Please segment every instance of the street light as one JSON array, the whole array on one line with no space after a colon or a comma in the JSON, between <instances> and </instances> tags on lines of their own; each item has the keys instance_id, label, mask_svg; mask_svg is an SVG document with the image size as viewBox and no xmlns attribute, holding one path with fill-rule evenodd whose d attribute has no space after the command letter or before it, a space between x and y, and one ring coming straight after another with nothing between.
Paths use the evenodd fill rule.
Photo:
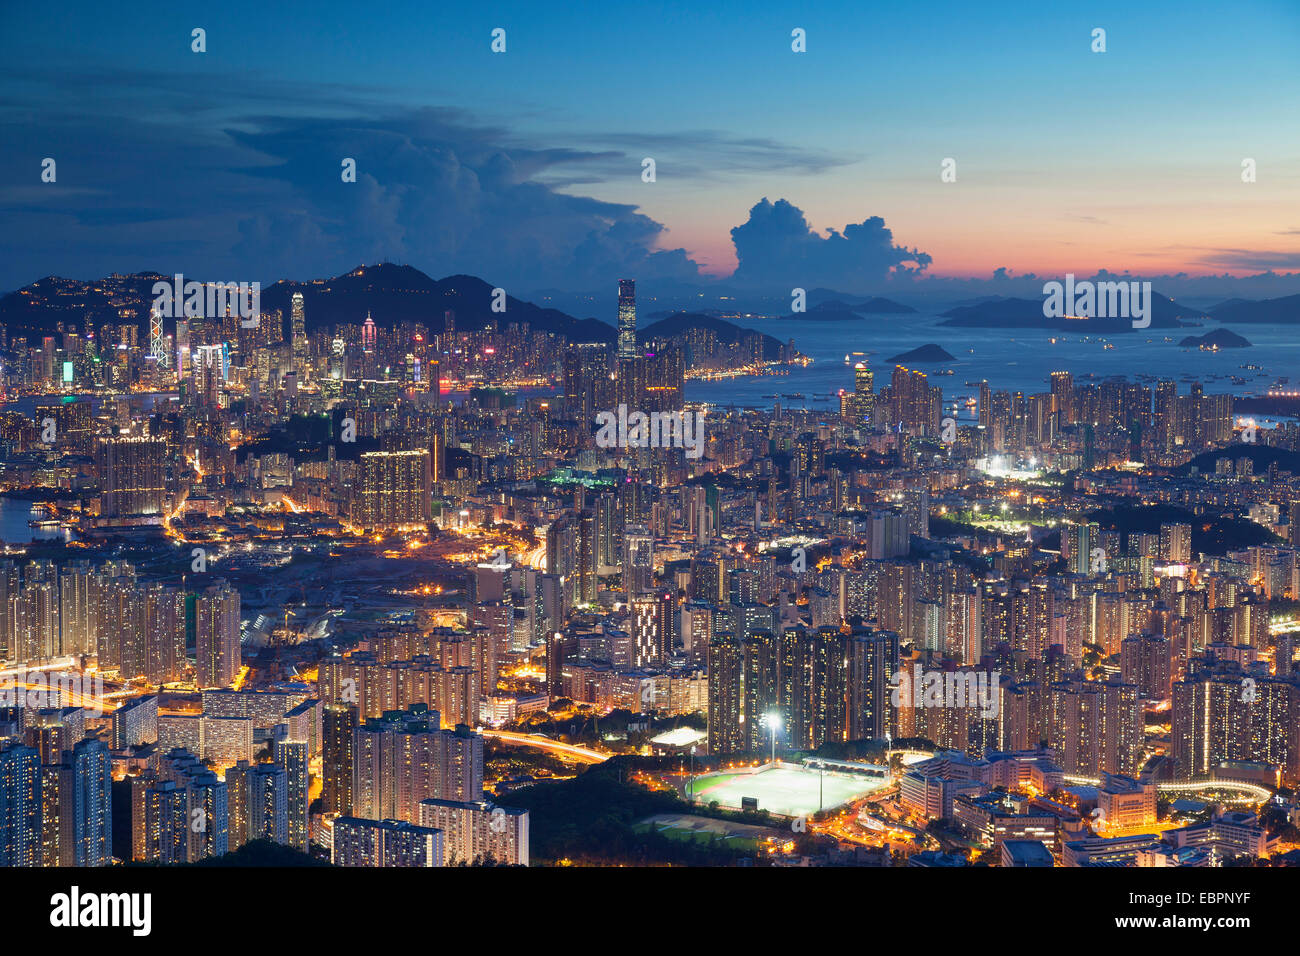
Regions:
<instances>
[{"instance_id":1,"label":"street light","mask_svg":"<svg viewBox=\"0 0 1300 956\"><path fill-rule=\"evenodd\" d=\"M769 712L763 716L764 723L768 726L771 733L771 762L775 764L775 739L777 731L781 726L781 719L779 714L775 712Z\"/></svg>"}]
</instances>

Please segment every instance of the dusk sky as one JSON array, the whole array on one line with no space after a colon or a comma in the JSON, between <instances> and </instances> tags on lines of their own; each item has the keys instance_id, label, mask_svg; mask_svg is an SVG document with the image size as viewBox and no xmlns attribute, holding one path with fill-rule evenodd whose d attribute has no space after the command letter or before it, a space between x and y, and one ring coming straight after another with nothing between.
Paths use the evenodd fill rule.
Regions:
<instances>
[{"instance_id":1,"label":"dusk sky","mask_svg":"<svg viewBox=\"0 0 1300 956\"><path fill-rule=\"evenodd\" d=\"M1233 5L1180 2L1075 4L1068 14L1041 3L967 4L822 3L811 13L801 4L592 4L580 14L522 2L455 11L434 3L132 4L8 5L0 15L0 211L5 223L0 290L11 290L50 273L82 278L151 268L213 278L314 278L383 259L406 262L436 276L466 271L521 288L595 289L625 274L648 280L730 277L752 283L774 282L773 269L797 260L803 283L857 291L880 286L895 268L930 276L989 278L997 268L1047 277L1106 269L1143 275L1292 273L1289 292L1300 291L1300 8L1294 0L1251 0ZM357 159L357 183L341 182L342 158ZM807 30L807 53L791 52L791 29ZM42 158L57 160L57 182L40 181ZM206 29L207 53L191 52L192 28ZM507 52L491 53L491 31L507 30ZM1257 182L1242 183L1242 159L1256 160ZM956 182L940 182L940 164L955 158ZM656 182L642 182L642 158L656 160ZM1106 53L1091 52L1095 27L1106 29Z\"/></svg>"}]
</instances>

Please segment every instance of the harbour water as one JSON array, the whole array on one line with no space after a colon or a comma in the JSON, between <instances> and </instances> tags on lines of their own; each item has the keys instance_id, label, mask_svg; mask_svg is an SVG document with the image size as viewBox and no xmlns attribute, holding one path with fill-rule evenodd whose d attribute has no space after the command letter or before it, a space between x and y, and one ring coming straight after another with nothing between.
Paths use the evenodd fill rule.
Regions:
<instances>
[{"instance_id":1,"label":"harbour water","mask_svg":"<svg viewBox=\"0 0 1300 956\"><path fill-rule=\"evenodd\" d=\"M931 383L942 386L947 409L956 401L967 418L963 398L979 394L975 383L986 379L994 390L1022 391L1026 394L1048 391L1052 371L1071 371L1077 384L1101 381L1116 374L1137 381L1139 375L1178 381L1180 392L1186 393L1192 380L1200 381L1206 392L1256 396L1283 377L1300 383L1300 328L1288 325L1234 325L1229 328L1251 341L1251 347L1213 352L1179 347L1176 343L1188 335L1200 335L1219 326L1209 321L1197 328L1141 330L1112 336L1063 334L1050 330L959 328L942 326L943 318L936 314L870 316L859 321L831 321L812 318L757 320L744 323L783 342L793 339L797 349L815 360L808 367L791 366L788 375L688 381L685 394L689 401L767 408L779 401L784 406L838 411L837 391L853 389L855 362L864 361L875 371L877 389L888 383L896 356L926 344L937 344L953 356L954 361L912 366L931 375ZM1242 369L1243 364L1261 366L1258 370ZM951 368L953 375L935 374Z\"/></svg>"},{"instance_id":2,"label":"harbour water","mask_svg":"<svg viewBox=\"0 0 1300 956\"><path fill-rule=\"evenodd\" d=\"M0 497L0 540L6 544L25 545L34 540L69 540L72 536L71 532L57 526L41 527L30 527L29 521L44 517L43 513L33 509L33 502L28 500L8 497Z\"/></svg>"}]
</instances>

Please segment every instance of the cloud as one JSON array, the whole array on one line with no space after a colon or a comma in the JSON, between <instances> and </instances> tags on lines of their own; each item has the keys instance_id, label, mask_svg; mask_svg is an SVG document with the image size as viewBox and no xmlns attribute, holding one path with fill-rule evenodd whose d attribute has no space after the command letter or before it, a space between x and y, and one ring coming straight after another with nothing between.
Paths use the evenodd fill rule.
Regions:
<instances>
[{"instance_id":1,"label":"cloud","mask_svg":"<svg viewBox=\"0 0 1300 956\"><path fill-rule=\"evenodd\" d=\"M891 233L880 217L871 217L860 223L847 225L842 232L829 228L823 238L811 229L802 211L783 198L774 203L764 198L751 208L747 222L730 230L739 264L730 281L756 286L829 287L851 292L892 277L918 277L931 263L930 254L895 244Z\"/></svg>"},{"instance_id":2,"label":"cloud","mask_svg":"<svg viewBox=\"0 0 1300 956\"><path fill-rule=\"evenodd\" d=\"M1284 251L1232 248L1213 248L1204 250L1197 255L1193 261L1197 264L1209 267L1236 270L1250 269L1262 271L1287 270L1300 270L1300 251Z\"/></svg>"},{"instance_id":3,"label":"cloud","mask_svg":"<svg viewBox=\"0 0 1300 956\"><path fill-rule=\"evenodd\" d=\"M403 261L438 277L463 271L515 290L554 286L583 289L604 286L620 275L695 281L700 269L685 249L661 248L666 228L633 206L562 192L564 183L603 181L605 168L620 163L639 169L639 159L608 148L574 149L528 140L455 109L386 107L359 97L337 100L329 90L313 105L304 89L286 85L282 99L238 77L221 82L221 105L200 99L193 111L179 109L195 79L139 71L122 78L115 94L103 89L112 79L93 75L43 77L43 99L64 104L62 110L3 109L0 120L14 125L17 141L31 141L59 161L57 184L40 184L37 161L12 151L0 160L0 213L25 241L0 263L0 288L13 288L53 271L81 277L151 268L226 279L312 278L343 271L361 262ZM67 108L69 94L80 88L93 100L82 110ZM343 158L356 159L356 183L341 181ZM148 90L158 90L157 99L144 103Z\"/></svg>"}]
</instances>

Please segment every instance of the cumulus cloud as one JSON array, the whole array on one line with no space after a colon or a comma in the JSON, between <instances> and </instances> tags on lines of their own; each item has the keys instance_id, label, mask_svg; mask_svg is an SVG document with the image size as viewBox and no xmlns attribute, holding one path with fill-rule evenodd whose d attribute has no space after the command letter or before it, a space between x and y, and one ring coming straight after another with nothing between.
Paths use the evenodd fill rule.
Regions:
<instances>
[{"instance_id":1,"label":"cumulus cloud","mask_svg":"<svg viewBox=\"0 0 1300 956\"><path fill-rule=\"evenodd\" d=\"M38 190L0 190L0 210L26 239L2 265L5 289L53 272L83 277L153 268L221 278L314 278L379 260L405 262L436 277L464 272L519 290L548 286L582 289L604 286L619 275L697 281L701 272L686 250L664 247L665 227L633 206L563 192L570 183L603 180L611 165L639 168L639 159L611 148L553 148L451 109L399 107L344 98L312 103L308 92L279 87L275 96L234 79L226 89L222 108L194 107L192 79L143 72L96 105L106 108L63 112L0 110L0 119L14 122L20 140L40 141L59 158L59 184ZM103 90L103 77L46 77L51 102L65 102L72 92ZM16 155L0 160L0 182L25 182L35 178ZM356 182L344 183L340 175L345 156L356 160ZM146 106L142 99L147 90L157 94Z\"/></svg>"},{"instance_id":2,"label":"cumulus cloud","mask_svg":"<svg viewBox=\"0 0 1300 956\"><path fill-rule=\"evenodd\" d=\"M784 198L772 203L765 197L751 208L747 222L730 230L739 264L731 280L756 286L824 286L851 291L873 285L891 277L918 277L931 263L930 254L895 244L892 234L880 216L847 225L843 231L828 229L824 237L811 229L803 212Z\"/></svg>"}]
</instances>

